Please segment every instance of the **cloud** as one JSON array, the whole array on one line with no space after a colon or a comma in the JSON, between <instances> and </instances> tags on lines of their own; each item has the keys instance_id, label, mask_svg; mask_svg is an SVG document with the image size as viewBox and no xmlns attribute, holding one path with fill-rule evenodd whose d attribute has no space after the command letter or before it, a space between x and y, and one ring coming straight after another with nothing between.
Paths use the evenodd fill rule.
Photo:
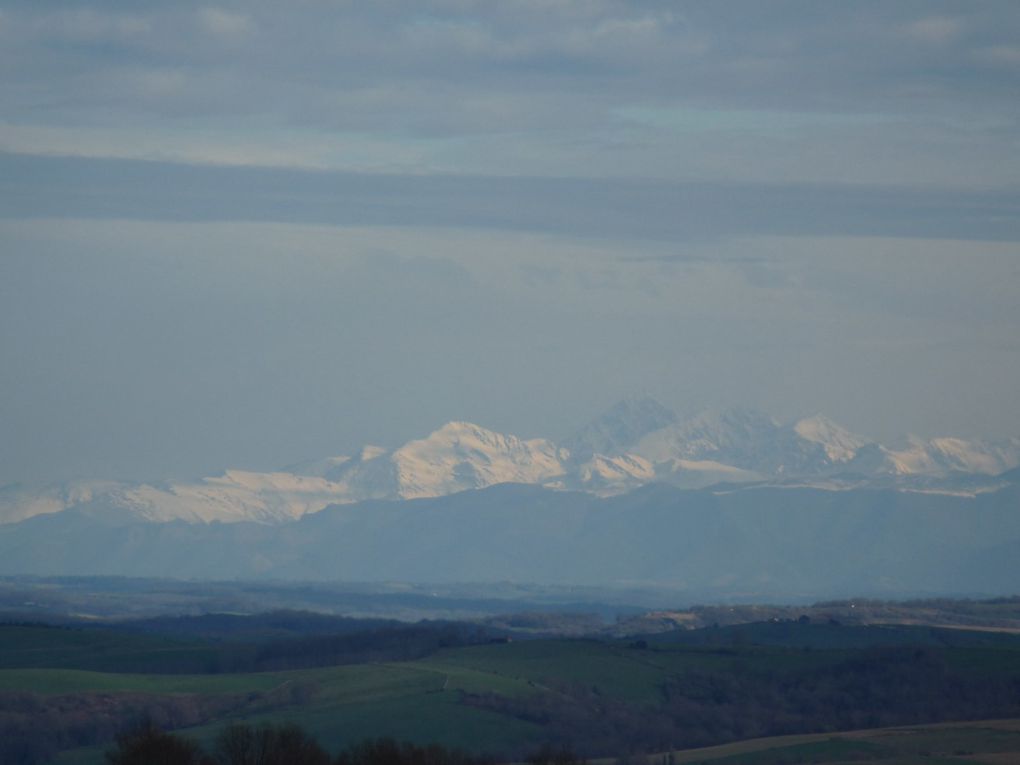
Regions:
<instances>
[{"instance_id":1,"label":"cloud","mask_svg":"<svg viewBox=\"0 0 1020 765\"><path fill-rule=\"evenodd\" d=\"M418 292L431 292L434 296L437 289L447 290L470 289L475 286L475 281L470 271L462 265L449 258L423 255L404 255L385 248L371 248L371 250L355 257L345 273L353 282L369 284L399 283L403 290Z\"/></svg>"},{"instance_id":2,"label":"cloud","mask_svg":"<svg viewBox=\"0 0 1020 765\"><path fill-rule=\"evenodd\" d=\"M44 39L83 42L126 42L151 33L153 26L151 20L142 15L111 12L86 7L73 10L64 10L45 12L41 15L32 17L28 24L32 33Z\"/></svg>"},{"instance_id":3,"label":"cloud","mask_svg":"<svg viewBox=\"0 0 1020 765\"><path fill-rule=\"evenodd\" d=\"M959 37L963 29L963 23L958 19L942 16L925 17L910 23L906 27L906 31L909 37L924 42L938 45L948 43Z\"/></svg>"},{"instance_id":4,"label":"cloud","mask_svg":"<svg viewBox=\"0 0 1020 765\"><path fill-rule=\"evenodd\" d=\"M1014 106L1020 20L1013 2L958 3L867 0L851 4L794 1L771 6L752 0L717 3L628 2L478 3L431 0L402 4L303 4L296 8L264 1L132 5L109 0L84 4L10 2L0 54L0 100L5 106L0 138L9 151L412 173L717 180L725 182L847 184L983 189L1020 184L1020 124ZM257 32L259 45L242 44Z\"/></svg>"},{"instance_id":5,"label":"cloud","mask_svg":"<svg viewBox=\"0 0 1020 765\"><path fill-rule=\"evenodd\" d=\"M408 4L307 4L297 8L262 1L236 6L172 4L124 14L112 3L94 3L84 8L19 3L10 15L15 47L21 66L6 76L28 84L36 71L47 74L50 109L83 111L89 104L73 97L70 78L45 67L55 42L71 34L120 36L131 42L130 54L120 57L98 50L74 50L78 72L157 66L190 67L214 81L229 69L240 81L221 80L222 95L232 104L242 95L251 107L298 121L322 114L334 127L346 107L352 124L391 129L431 122L449 133L502 129L506 115L493 112L487 120L470 118L471 109L455 107L495 92L537 127L581 123L598 128L613 110L637 102L668 108L767 108L783 110L910 111L945 95L987 105L1003 88L969 88L978 74L968 46L1010 46L1020 26L1008 3L964 4L957 13L916 18L913 3L863 2L846 5L796 2L768 8L750 0L721 4L630 3L609 2L556 5L547 10L524 2L490 5L431 2ZM257 31L265 44L226 51L209 43L244 40ZM902 34L888 34L890 27L938 45L938 60L926 46L903 46ZM377 106L351 99L352 94L386 91L393 100ZM931 95L905 102L901 94L907 85ZM313 108L317 102L334 100L339 106L333 114ZM39 104L29 99L7 105L30 111ZM426 119L411 119L423 110L433 113ZM960 77L943 77L946 70L958 71ZM542 105L559 98L559 109Z\"/></svg>"},{"instance_id":6,"label":"cloud","mask_svg":"<svg viewBox=\"0 0 1020 765\"><path fill-rule=\"evenodd\" d=\"M397 442L451 417L530 418L522 429L545 433L636 387L665 392L678 404L729 403L829 410L838 401L874 423L976 415L977 428L1016 424L1017 244L1020 239L1020 132L1016 96L1020 17L1015 0L917 0L676 2L672 0L426 0L378 3L203 0L153 4L111 0L5 0L0 18L0 181L2 401L35 446L12 441L10 458L48 471L59 444L66 462L92 453L97 429L127 437L110 459L145 459L154 473L193 451L196 433L221 441L201 461L250 459L267 467L327 451L337 438L376 438L386 417ZM971 411L959 408L959 390L981 391Z\"/></svg>"},{"instance_id":7,"label":"cloud","mask_svg":"<svg viewBox=\"0 0 1020 765\"><path fill-rule=\"evenodd\" d=\"M997 45L984 49L981 53L981 58L995 64L1003 65L1015 68L1020 66L1020 46L1012 45Z\"/></svg>"},{"instance_id":8,"label":"cloud","mask_svg":"<svg viewBox=\"0 0 1020 765\"><path fill-rule=\"evenodd\" d=\"M9 218L81 217L156 220L264 220L345 225L460 227L556 233L561 235L679 242L750 234L833 235L867 235L1020 241L1020 189L978 191L888 188L834 184L754 184L734 182L674 182L658 180L427 175L303 171L261 167L214 167L167 163L0 154L0 194L7 198L0 214Z\"/></svg>"},{"instance_id":9,"label":"cloud","mask_svg":"<svg viewBox=\"0 0 1020 765\"><path fill-rule=\"evenodd\" d=\"M251 17L245 14L231 12L215 7L205 7L197 10L197 17L200 28L205 32L214 36L231 40L239 40L254 34L256 26Z\"/></svg>"}]
</instances>

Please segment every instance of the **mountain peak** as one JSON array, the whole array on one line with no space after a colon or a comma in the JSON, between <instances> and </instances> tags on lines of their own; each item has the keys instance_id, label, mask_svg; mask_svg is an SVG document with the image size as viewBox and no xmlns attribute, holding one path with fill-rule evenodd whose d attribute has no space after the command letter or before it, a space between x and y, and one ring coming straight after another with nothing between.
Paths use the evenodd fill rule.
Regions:
<instances>
[{"instance_id":1,"label":"mountain peak","mask_svg":"<svg viewBox=\"0 0 1020 765\"><path fill-rule=\"evenodd\" d=\"M374 499L391 500L438 496L505 483L518 483L610 495L653 481L701 488L720 482L812 480L848 476L929 486L932 481L967 476L996 475L1020 465L1020 440L982 441L945 437L926 440L914 437L895 450L857 436L821 414L784 424L754 409L738 408L709 411L682 422L667 408L649 397L630 397L620 401L560 447L544 438L526 440L461 420L449 421L425 436L392 450L368 445L350 456L331 457L269 473L236 470L190 483L154 484L79 482L35 489L0 487L0 525L85 504L127 509L148 520L281 522L316 512L328 505Z\"/></svg>"},{"instance_id":2,"label":"mountain peak","mask_svg":"<svg viewBox=\"0 0 1020 765\"><path fill-rule=\"evenodd\" d=\"M576 461L586 461L596 454L616 456L626 453L645 436L675 423L678 419L673 412L651 397L645 396L629 396L619 401L599 417L582 428L564 443Z\"/></svg>"},{"instance_id":3,"label":"mountain peak","mask_svg":"<svg viewBox=\"0 0 1020 765\"><path fill-rule=\"evenodd\" d=\"M709 410L689 420L669 427L648 436L638 445L637 453L658 462L675 459L694 461L709 461L763 474L811 473L827 461L821 445L805 440L789 426L783 426L771 416L756 410L744 408L731 408L719 410Z\"/></svg>"},{"instance_id":4,"label":"mountain peak","mask_svg":"<svg viewBox=\"0 0 1020 765\"><path fill-rule=\"evenodd\" d=\"M848 462L854 458L861 447L869 442L865 439L852 433L825 416L818 414L811 417L801 419L794 424L794 430L801 438L822 446L830 460L835 463Z\"/></svg>"},{"instance_id":5,"label":"mountain peak","mask_svg":"<svg viewBox=\"0 0 1020 765\"><path fill-rule=\"evenodd\" d=\"M469 422L453 421L444 425L423 439L409 442L395 451L392 456L400 488L398 493L405 498L435 496L502 483L540 483L562 474L563 467L559 459L559 450L550 442L543 439L522 440L515 436L495 432Z\"/></svg>"},{"instance_id":6,"label":"mountain peak","mask_svg":"<svg viewBox=\"0 0 1020 765\"><path fill-rule=\"evenodd\" d=\"M502 434L470 422L464 421L449 421L432 432L424 438L411 441L400 449L404 449L412 444L455 445L462 443L468 444L472 443L498 448L503 448L512 443L521 441L515 436Z\"/></svg>"},{"instance_id":7,"label":"mountain peak","mask_svg":"<svg viewBox=\"0 0 1020 765\"><path fill-rule=\"evenodd\" d=\"M387 449L383 447L371 445L364 445L360 451L358 457L363 463L377 458L383 455L387 452Z\"/></svg>"},{"instance_id":8,"label":"mountain peak","mask_svg":"<svg viewBox=\"0 0 1020 765\"><path fill-rule=\"evenodd\" d=\"M781 427L773 417L757 410L739 407L709 410L677 426L685 441L700 444L702 448L712 451L723 451L732 447L742 447L753 442L772 440Z\"/></svg>"}]
</instances>

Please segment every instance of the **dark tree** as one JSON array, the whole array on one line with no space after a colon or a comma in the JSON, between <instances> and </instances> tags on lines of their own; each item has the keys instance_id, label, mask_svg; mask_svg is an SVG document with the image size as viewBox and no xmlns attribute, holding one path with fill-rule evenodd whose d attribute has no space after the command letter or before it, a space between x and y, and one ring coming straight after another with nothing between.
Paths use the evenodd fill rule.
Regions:
<instances>
[{"instance_id":1,"label":"dark tree","mask_svg":"<svg viewBox=\"0 0 1020 765\"><path fill-rule=\"evenodd\" d=\"M586 761L578 757L567 748L558 748L547 744L528 756L527 761L530 765L583 765Z\"/></svg>"},{"instance_id":2,"label":"dark tree","mask_svg":"<svg viewBox=\"0 0 1020 765\"><path fill-rule=\"evenodd\" d=\"M255 727L244 724L235 724L227 727L219 734L215 747L215 761L221 765L329 765L330 757L305 731L296 725L290 724L275 726L265 724Z\"/></svg>"},{"instance_id":3,"label":"dark tree","mask_svg":"<svg viewBox=\"0 0 1020 765\"><path fill-rule=\"evenodd\" d=\"M335 765L491 765L491 761L485 758L474 757L464 752L434 744L426 746L419 746L406 742L398 742L391 738L379 738L361 742L340 753L335 760Z\"/></svg>"},{"instance_id":4,"label":"dark tree","mask_svg":"<svg viewBox=\"0 0 1020 765\"><path fill-rule=\"evenodd\" d=\"M192 741L160 730L150 723L143 723L116 737L116 746L105 754L108 765L207 765L211 762L204 756L199 746Z\"/></svg>"}]
</instances>

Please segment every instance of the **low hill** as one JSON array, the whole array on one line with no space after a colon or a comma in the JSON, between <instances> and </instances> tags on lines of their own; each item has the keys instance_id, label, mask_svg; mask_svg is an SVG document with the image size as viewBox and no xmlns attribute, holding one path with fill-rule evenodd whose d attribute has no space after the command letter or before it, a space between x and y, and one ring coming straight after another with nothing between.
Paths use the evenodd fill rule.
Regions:
<instances>
[{"instance_id":1,"label":"low hill","mask_svg":"<svg viewBox=\"0 0 1020 765\"><path fill-rule=\"evenodd\" d=\"M840 731L956 720L1020 717L1020 637L947 630L945 636L920 628L843 628L792 623L723 628L646 640L546 640L498 642L435 649L412 661L385 661L277 671L180 675L85 671L68 666L0 669L0 719L7 728L6 745L19 739L42 749L84 743L102 744L131 715L148 710L162 724L209 742L227 719L254 722L298 722L333 752L363 738L386 735L422 743L435 742L519 758L543 743L571 747L587 757L676 750L766 736L824 734L819 738L780 742L784 746L814 745L806 750L789 750L817 762L840 761L836 755L861 754L862 747L825 744ZM65 659L80 639L73 630L54 630L44 649ZM976 738L930 741L936 752L953 741L960 751L977 751ZM64 763L98 762L98 749L63 755ZM1016 751L1016 736L982 744L989 751ZM110 642L110 657L136 654L137 644ZM877 756L897 753L895 748L871 750ZM747 754L737 747L727 755Z\"/></svg>"}]
</instances>

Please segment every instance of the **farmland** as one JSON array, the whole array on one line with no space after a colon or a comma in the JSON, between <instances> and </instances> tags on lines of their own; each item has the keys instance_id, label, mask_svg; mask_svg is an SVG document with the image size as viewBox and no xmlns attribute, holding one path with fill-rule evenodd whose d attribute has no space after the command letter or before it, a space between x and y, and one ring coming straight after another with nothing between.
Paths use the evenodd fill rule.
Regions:
<instances>
[{"instance_id":1,"label":"farmland","mask_svg":"<svg viewBox=\"0 0 1020 765\"><path fill-rule=\"evenodd\" d=\"M331 752L366 738L386 735L419 743L435 743L517 759L546 741L594 757L674 752L674 764L714 759L736 763L832 762L913 756L903 735L871 738L839 731L1020 715L1020 637L1005 633L928 628L771 622L666 633L627 639L511 639L448 624L371 628L368 633L389 655L366 661L361 633L269 640L241 632L234 640L197 635L188 638L118 629L11 625L0 627L0 695L4 725L31 738L32 724L16 715L18 708L32 708L35 721L50 726L48 757L60 748L58 763L98 763L108 738L142 709L164 726L208 744L226 722L298 723ZM975 741L933 742L917 751L992 752L1015 744L1016 731L1000 727ZM293 663L296 649L320 652L293 669L230 672L230 667ZM732 742L769 736L759 748ZM977 737L972 729L953 728L951 737Z\"/></svg>"}]
</instances>

